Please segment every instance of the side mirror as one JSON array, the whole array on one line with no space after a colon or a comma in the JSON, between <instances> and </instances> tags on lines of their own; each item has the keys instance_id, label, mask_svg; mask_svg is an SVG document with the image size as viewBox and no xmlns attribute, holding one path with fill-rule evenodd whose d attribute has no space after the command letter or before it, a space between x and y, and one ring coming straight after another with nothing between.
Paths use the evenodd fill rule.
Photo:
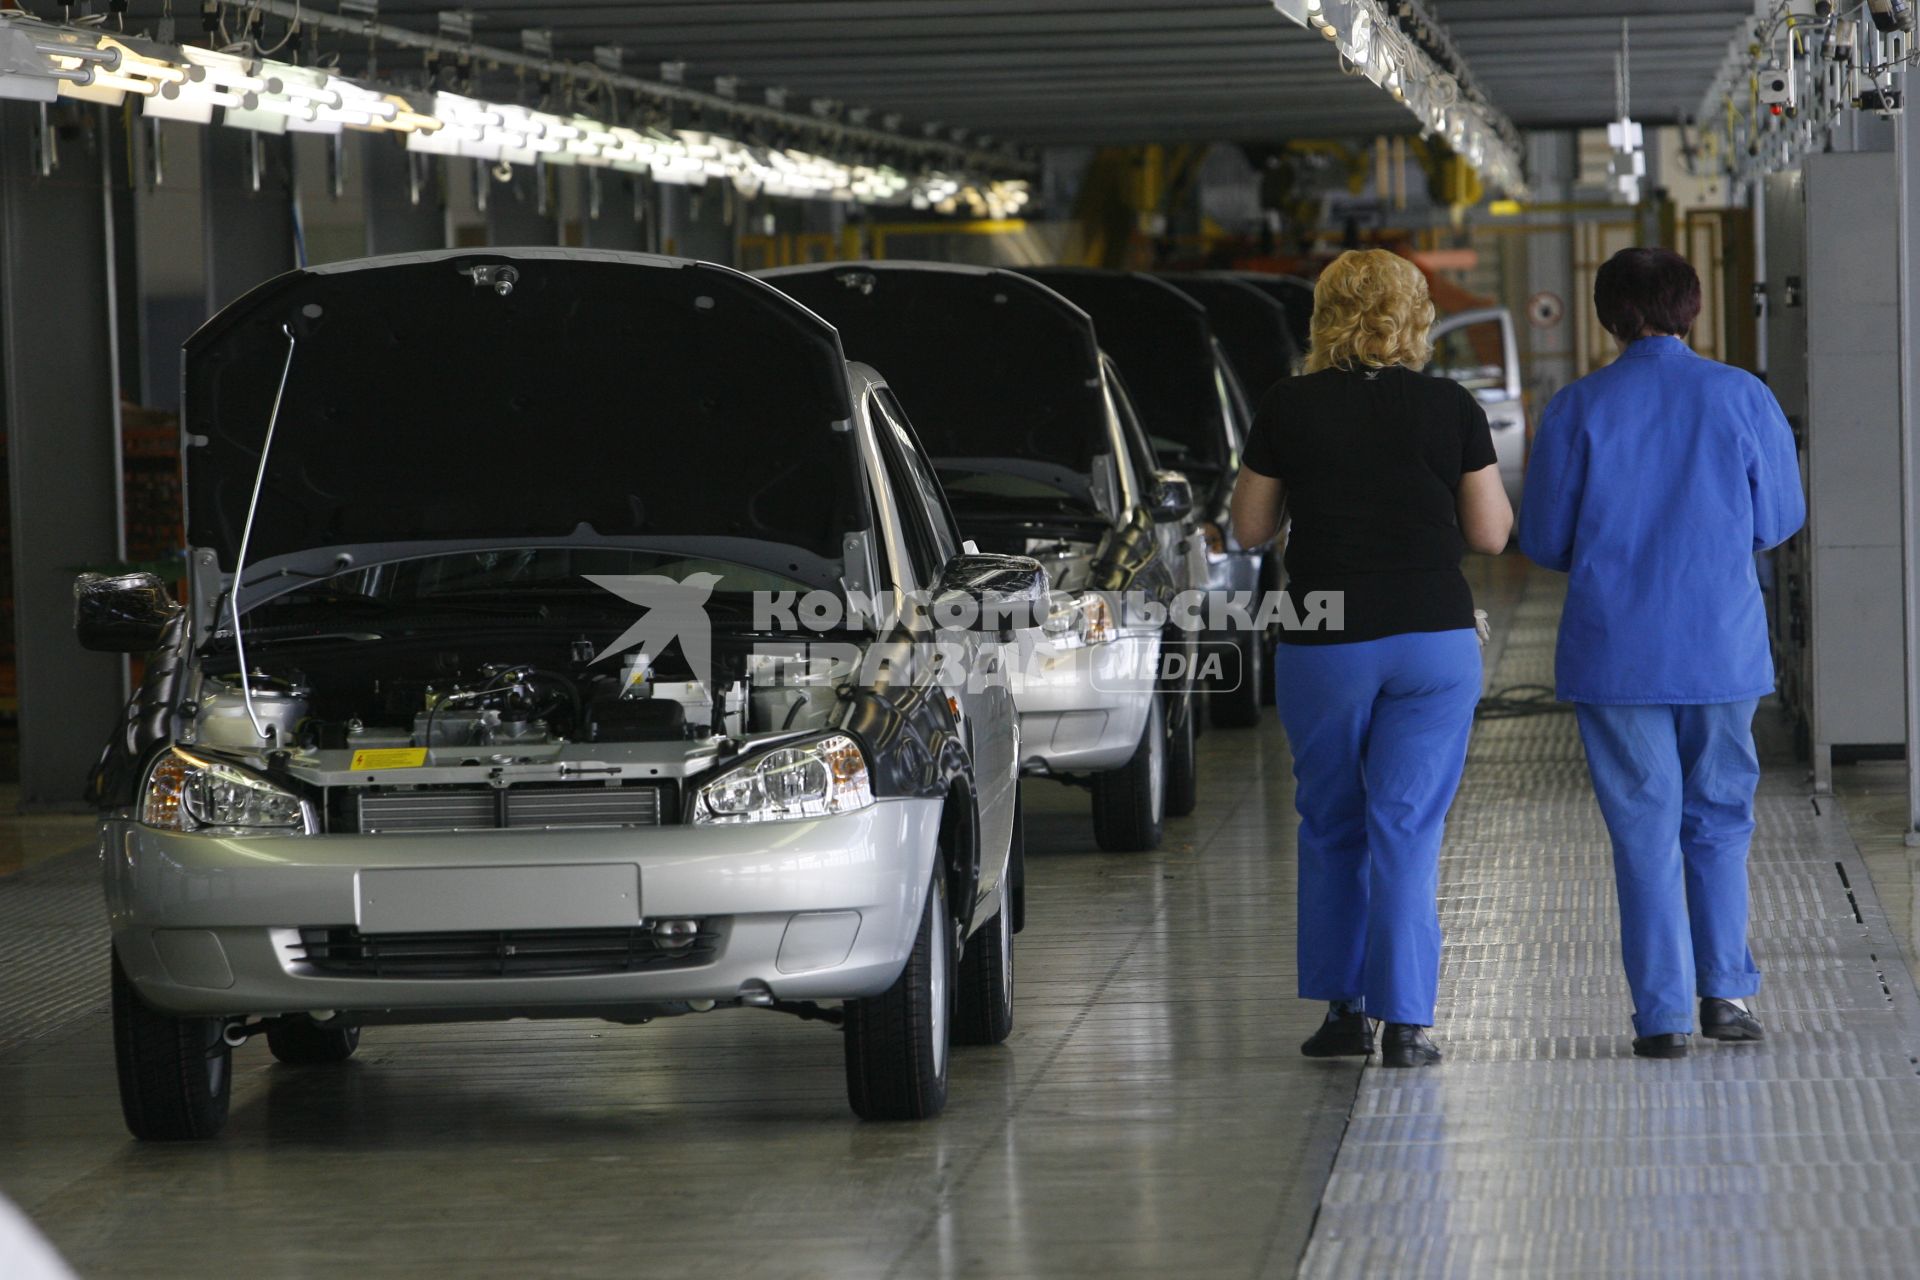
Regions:
<instances>
[{"instance_id":1,"label":"side mirror","mask_svg":"<svg viewBox=\"0 0 1920 1280\"><path fill-rule=\"evenodd\" d=\"M1037 560L1024 556L989 554L961 554L950 560L934 593L931 612L936 625L948 629L996 632L1037 626L1047 615L1050 589L1046 571Z\"/></svg>"},{"instance_id":2,"label":"side mirror","mask_svg":"<svg viewBox=\"0 0 1920 1280\"><path fill-rule=\"evenodd\" d=\"M1191 483L1184 474L1176 471L1156 471L1154 475L1149 503L1150 511L1156 521L1173 521L1185 518L1192 510L1194 501Z\"/></svg>"},{"instance_id":3,"label":"side mirror","mask_svg":"<svg viewBox=\"0 0 1920 1280\"><path fill-rule=\"evenodd\" d=\"M183 607L173 600L158 576L147 572L112 575L81 573L74 583L76 637L84 649L116 653L147 653L159 647L169 625L182 615Z\"/></svg>"}]
</instances>

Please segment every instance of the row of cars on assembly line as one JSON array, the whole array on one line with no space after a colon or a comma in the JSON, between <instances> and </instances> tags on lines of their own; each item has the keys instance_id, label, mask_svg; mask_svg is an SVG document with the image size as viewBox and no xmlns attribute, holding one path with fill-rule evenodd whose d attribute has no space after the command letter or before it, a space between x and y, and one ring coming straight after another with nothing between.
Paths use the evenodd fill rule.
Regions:
<instances>
[{"instance_id":1,"label":"row of cars on assembly line","mask_svg":"<svg viewBox=\"0 0 1920 1280\"><path fill-rule=\"evenodd\" d=\"M283 1063L342 1062L369 1024L586 1016L625 1022L753 1006L839 1025L851 1107L864 1118L921 1118L943 1106L952 1045L999 1043L1013 1025L1014 939L1026 916L1020 777L1086 784L1101 847L1144 850L1195 803L1194 740L1205 699L1218 725L1251 723L1266 663L1263 636L1197 636L1113 602L1273 583L1278 565L1223 532L1249 410L1243 382L1284 374L1296 336L1263 281L877 262L804 266L752 277L706 263L584 250L531 249L415 254L300 270L265 283L212 318L185 347L182 430L188 545L183 602L152 575L84 576L76 587L76 629L87 648L145 655L142 679L93 776L112 935L112 1000L121 1102L131 1132L149 1140L211 1137L226 1121L235 1048L260 1035ZM1211 644L1239 647L1230 674L1182 660Z\"/></svg>"}]
</instances>

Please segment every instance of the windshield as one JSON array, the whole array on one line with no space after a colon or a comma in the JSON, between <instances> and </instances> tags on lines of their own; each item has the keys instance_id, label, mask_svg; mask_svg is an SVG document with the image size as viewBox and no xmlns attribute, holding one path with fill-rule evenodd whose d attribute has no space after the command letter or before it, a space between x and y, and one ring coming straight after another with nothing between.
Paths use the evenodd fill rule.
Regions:
<instances>
[{"instance_id":1,"label":"windshield","mask_svg":"<svg viewBox=\"0 0 1920 1280\"><path fill-rule=\"evenodd\" d=\"M1026 468L1002 468L971 461L935 459L936 469L953 508L961 514L978 518L1032 518L1098 516L1098 507L1085 484L1065 484Z\"/></svg>"}]
</instances>

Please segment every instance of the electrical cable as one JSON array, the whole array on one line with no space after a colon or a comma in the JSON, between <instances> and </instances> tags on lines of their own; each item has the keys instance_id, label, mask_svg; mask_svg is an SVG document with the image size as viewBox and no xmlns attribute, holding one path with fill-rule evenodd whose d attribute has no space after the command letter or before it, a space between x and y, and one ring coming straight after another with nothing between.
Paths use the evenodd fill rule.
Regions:
<instances>
[{"instance_id":1,"label":"electrical cable","mask_svg":"<svg viewBox=\"0 0 1920 1280\"><path fill-rule=\"evenodd\" d=\"M1541 684L1523 683L1503 687L1484 696L1476 706L1475 717L1480 720L1501 720L1553 714L1569 714L1572 710L1572 704L1556 701L1553 687Z\"/></svg>"}]
</instances>

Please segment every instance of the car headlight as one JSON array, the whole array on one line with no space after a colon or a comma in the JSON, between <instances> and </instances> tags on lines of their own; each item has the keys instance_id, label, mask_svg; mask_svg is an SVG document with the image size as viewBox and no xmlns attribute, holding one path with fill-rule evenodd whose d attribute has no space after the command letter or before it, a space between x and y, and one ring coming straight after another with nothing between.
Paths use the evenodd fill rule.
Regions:
<instances>
[{"instance_id":1,"label":"car headlight","mask_svg":"<svg viewBox=\"0 0 1920 1280\"><path fill-rule=\"evenodd\" d=\"M768 750L731 769L699 788L692 818L696 824L749 823L823 817L864 808L874 803L867 765L859 745L842 733Z\"/></svg>"},{"instance_id":2,"label":"car headlight","mask_svg":"<svg viewBox=\"0 0 1920 1280\"><path fill-rule=\"evenodd\" d=\"M1112 607L1105 596L1096 592L1054 593L1050 601L1048 616L1042 627L1043 632L1056 648L1073 649L1108 642L1115 638L1116 631Z\"/></svg>"},{"instance_id":3,"label":"car headlight","mask_svg":"<svg viewBox=\"0 0 1920 1280\"><path fill-rule=\"evenodd\" d=\"M176 748L159 757L149 772L140 817L146 825L167 830L229 835L306 833L311 830L307 807L297 795L244 768L193 755Z\"/></svg>"}]
</instances>

